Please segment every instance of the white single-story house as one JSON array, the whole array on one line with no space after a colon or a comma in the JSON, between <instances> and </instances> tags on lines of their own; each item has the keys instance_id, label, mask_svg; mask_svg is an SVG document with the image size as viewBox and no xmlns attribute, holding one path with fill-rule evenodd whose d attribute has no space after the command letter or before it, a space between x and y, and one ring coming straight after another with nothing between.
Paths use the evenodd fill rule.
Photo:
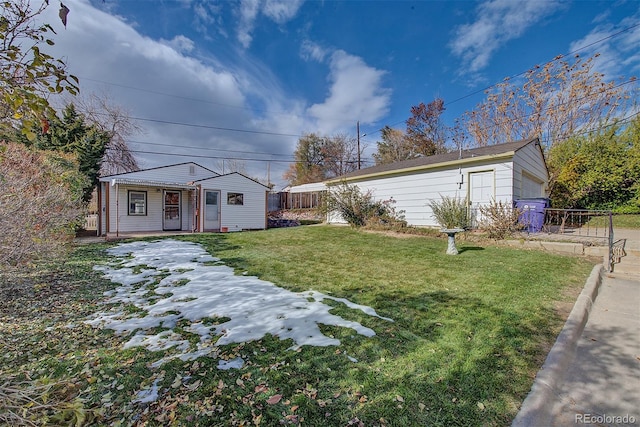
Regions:
<instances>
[{"instance_id":1,"label":"white single-story house","mask_svg":"<svg viewBox=\"0 0 640 427\"><path fill-rule=\"evenodd\" d=\"M192 162L188 162L102 177L98 187L98 234L104 236L117 236L121 234L164 231L219 232L265 229L267 225L267 197L268 187L237 172L221 175Z\"/></svg>"},{"instance_id":2,"label":"white single-story house","mask_svg":"<svg viewBox=\"0 0 640 427\"><path fill-rule=\"evenodd\" d=\"M419 226L438 227L428 202L435 200L440 200L442 196L457 197L466 201L473 218L477 218L479 206L488 204L492 201L510 203L520 199L543 198L547 196L549 176L542 148L538 138L524 140L452 152L444 154L417 158L363 169L326 181L327 188L344 183L358 186L363 193L370 191L375 199L381 201L393 199L396 211L403 211L408 225ZM329 214L328 222L344 222L341 218Z\"/></svg>"}]
</instances>

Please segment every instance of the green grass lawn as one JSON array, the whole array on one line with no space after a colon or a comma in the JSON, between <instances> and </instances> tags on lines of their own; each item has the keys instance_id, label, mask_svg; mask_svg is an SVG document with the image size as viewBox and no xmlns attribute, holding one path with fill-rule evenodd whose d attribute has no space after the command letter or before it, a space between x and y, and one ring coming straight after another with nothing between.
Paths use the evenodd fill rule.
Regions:
<instances>
[{"instance_id":1,"label":"green grass lawn","mask_svg":"<svg viewBox=\"0 0 640 427\"><path fill-rule=\"evenodd\" d=\"M535 374L563 324L563 318L593 267L587 260L460 241L458 257L445 255L446 240L426 237L394 237L354 230L346 227L315 226L242 233L193 235L180 238L202 244L209 252L242 273L254 275L296 292L311 289L373 307L382 316L393 318L394 322L372 317L332 301L333 313L373 329L377 335L365 338L346 328L321 326L323 332L342 341L337 347L304 347L297 351L286 350L293 344L270 336L258 341L219 347L216 356L185 362L176 359L154 370L148 363L163 356L138 348L122 350L126 338L80 323L89 314L109 308L99 304L102 292L115 286L91 270L94 264L106 261L105 244L82 246L63 264L42 265L29 273L0 275L0 333L4 338L0 369L0 384L7 380L35 396L47 392L50 406L77 397L74 410L56 411L68 420L83 413L90 424L119 425L163 425L172 424L224 426L244 425L373 426L474 426L509 425L531 386ZM159 399L149 404L132 404L138 391L155 383L159 388ZM217 370L218 358L230 359L239 355L246 361L242 369ZM24 380L45 377L56 386L36 388L33 382L19 384ZM3 411L0 400L0 425Z\"/></svg>"},{"instance_id":2,"label":"green grass lawn","mask_svg":"<svg viewBox=\"0 0 640 427\"><path fill-rule=\"evenodd\" d=\"M613 214L613 224L614 228L635 229L640 229L640 215L624 214ZM598 216L593 218L589 221L589 225L593 226L604 227L608 227L609 223L609 217L606 215L602 216Z\"/></svg>"}]
</instances>

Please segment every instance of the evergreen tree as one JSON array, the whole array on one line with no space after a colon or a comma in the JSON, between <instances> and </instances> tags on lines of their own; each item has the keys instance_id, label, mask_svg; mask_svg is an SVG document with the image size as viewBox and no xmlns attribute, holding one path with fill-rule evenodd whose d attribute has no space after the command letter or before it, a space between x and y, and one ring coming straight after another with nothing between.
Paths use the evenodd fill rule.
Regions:
<instances>
[{"instance_id":1,"label":"evergreen tree","mask_svg":"<svg viewBox=\"0 0 640 427\"><path fill-rule=\"evenodd\" d=\"M75 154L79 165L79 171L88 178L88 183L83 190L83 201L87 202L91 199L92 191L98 183L99 173L102 160L110 140L110 135L94 125L87 124L85 117L77 112L74 104L70 104L62 111L62 118L55 116L50 119L47 132L39 134L31 141L22 136L22 142L35 148L42 150L56 151Z\"/></svg>"}]
</instances>

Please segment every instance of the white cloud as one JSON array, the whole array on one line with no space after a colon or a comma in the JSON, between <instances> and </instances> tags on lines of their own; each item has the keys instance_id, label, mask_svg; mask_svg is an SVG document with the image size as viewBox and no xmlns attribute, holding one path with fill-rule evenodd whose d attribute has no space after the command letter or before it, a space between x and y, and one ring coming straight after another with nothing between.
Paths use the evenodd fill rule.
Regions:
<instances>
[{"instance_id":1,"label":"white cloud","mask_svg":"<svg viewBox=\"0 0 640 427\"><path fill-rule=\"evenodd\" d=\"M314 42L309 40L306 40L302 42L300 53L302 58L306 60L314 60L319 62L323 62L326 57L330 52L330 50L325 48Z\"/></svg>"},{"instance_id":2,"label":"white cloud","mask_svg":"<svg viewBox=\"0 0 640 427\"><path fill-rule=\"evenodd\" d=\"M528 29L555 12L563 6L562 2L554 0L546 1L530 0L524 1L502 0L489 0L479 5L477 9L477 17L475 22L459 26L455 31L455 37L450 44L450 48L455 55L462 58L464 72L476 72L487 67L493 54L507 42L520 36Z\"/></svg>"},{"instance_id":3,"label":"white cloud","mask_svg":"<svg viewBox=\"0 0 640 427\"><path fill-rule=\"evenodd\" d=\"M266 1L263 7L263 11L264 15L270 18L275 22L279 24L284 24L295 16L302 4L302 0L266 0Z\"/></svg>"},{"instance_id":4,"label":"white cloud","mask_svg":"<svg viewBox=\"0 0 640 427\"><path fill-rule=\"evenodd\" d=\"M305 102L286 93L272 72L245 52L234 55L233 50L224 57L208 56L201 47L196 48L192 40L180 35L170 40L155 40L143 35L122 19L94 8L85 0L66 0L71 12L67 29L62 28L54 4L47 9L43 19L54 24L56 45L42 50L66 61L70 73L80 77L81 94L87 95L93 92L108 92L113 103L119 105L133 117L153 120L137 121L144 129L144 134L131 136L133 150L147 152L135 154L142 168L192 160L215 170L220 160L207 157L285 159L293 152L298 137L255 133L262 131L295 135L301 133ZM266 178L268 167L266 161L246 161L246 169L251 176L261 179ZM281 177L288 164L275 162L270 165L271 179L280 187L284 186ZM255 152L283 154L279 156L250 155ZM217 128L247 130L247 132L226 131ZM156 155L149 152L171 153L171 155ZM163 145L136 144L136 141ZM245 151L240 153L221 150ZM192 155L187 157L172 154ZM197 125L184 126L179 123Z\"/></svg>"},{"instance_id":5,"label":"white cloud","mask_svg":"<svg viewBox=\"0 0 640 427\"><path fill-rule=\"evenodd\" d=\"M188 53L194 50L195 45L193 41L187 37L182 35L178 35L171 40L161 40L160 42L180 52Z\"/></svg>"},{"instance_id":6,"label":"white cloud","mask_svg":"<svg viewBox=\"0 0 640 427\"><path fill-rule=\"evenodd\" d=\"M239 12L240 20L238 25L237 34L238 40L245 49L249 47L253 39L251 35L255 25L255 21L258 15L259 9L259 0L241 0Z\"/></svg>"},{"instance_id":7,"label":"white cloud","mask_svg":"<svg viewBox=\"0 0 640 427\"><path fill-rule=\"evenodd\" d=\"M623 77L628 78L640 72L640 52L638 48L640 44L640 27L636 26L640 13L633 17L627 17L617 24L596 20L599 24L582 38L571 43L569 51L576 51L581 57L591 57L597 53L598 57L594 61L594 70L604 74L606 80ZM621 33L624 28L630 29Z\"/></svg>"},{"instance_id":8,"label":"white cloud","mask_svg":"<svg viewBox=\"0 0 640 427\"><path fill-rule=\"evenodd\" d=\"M325 133L330 134L346 128L352 128L354 123L358 120L363 123L373 123L379 120L388 112L392 90L383 86L383 78L386 72L369 66L359 57L351 55L341 50L337 50L331 56L329 77L331 84L330 92L328 98L322 103L312 105L308 110L309 114L317 119L318 127Z\"/></svg>"},{"instance_id":9,"label":"white cloud","mask_svg":"<svg viewBox=\"0 0 640 427\"><path fill-rule=\"evenodd\" d=\"M244 48L248 48L253 40L252 33L255 27L255 22L260 13L280 25L285 23L294 18L303 2L303 0L241 0L238 13L240 19L238 24L237 33L238 40Z\"/></svg>"},{"instance_id":10,"label":"white cloud","mask_svg":"<svg viewBox=\"0 0 640 427\"><path fill-rule=\"evenodd\" d=\"M391 92L384 83L386 71L367 65L363 59L340 50L336 51L308 41L300 49L312 59L328 66L326 99L314 103L291 94L268 67L245 50L225 49L225 57L206 53L206 46L196 44L184 35L178 35L170 40L155 40L140 33L122 18L111 15L92 7L87 0L66 0L73 14L65 31L59 23L55 6L47 8L45 19L56 24L56 45L45 51L56 57L63 58L69 67L69 71L80 78L81 93L108 92L114 102L135 118L146 119L137 121L144 129L144 135L135 135L130 138L132 150L142 152L135 154L143 168L193 160L216 171L221 160L210 157L265 159L245 162L248 174L264 180L269 169L271 180L280 188L286 185L281 178L288 165L300 134L312 131L328 134L351 131L358 120L363 124L377 122L389 111ZM274 156L251 154L272 152ZM230 131L220 128L244 130L244 132ZM155 155L148 152L169 153Z\"/></svg>"}]
</instances>

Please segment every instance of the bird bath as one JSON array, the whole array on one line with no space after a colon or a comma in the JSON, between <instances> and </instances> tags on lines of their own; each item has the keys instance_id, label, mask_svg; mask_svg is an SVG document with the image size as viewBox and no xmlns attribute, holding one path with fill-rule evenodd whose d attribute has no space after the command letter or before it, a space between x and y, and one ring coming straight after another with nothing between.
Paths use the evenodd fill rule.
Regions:
<instances>
[{"instance_id":1,"label":"bird bath","mask_svg":"<svg viewBox=\"0 0 640 427\"><path fill-rule=\"evenodd\" d=\"M465 230L461 228L456 228L448 229L444 228L446 229L441 229L441 232L446 233L448 237L448 245L447 249L446 254L451 255L456 255L459 253L455 245L455 235L458 233L465 231Z\"/></svg>"}]
</instances>

